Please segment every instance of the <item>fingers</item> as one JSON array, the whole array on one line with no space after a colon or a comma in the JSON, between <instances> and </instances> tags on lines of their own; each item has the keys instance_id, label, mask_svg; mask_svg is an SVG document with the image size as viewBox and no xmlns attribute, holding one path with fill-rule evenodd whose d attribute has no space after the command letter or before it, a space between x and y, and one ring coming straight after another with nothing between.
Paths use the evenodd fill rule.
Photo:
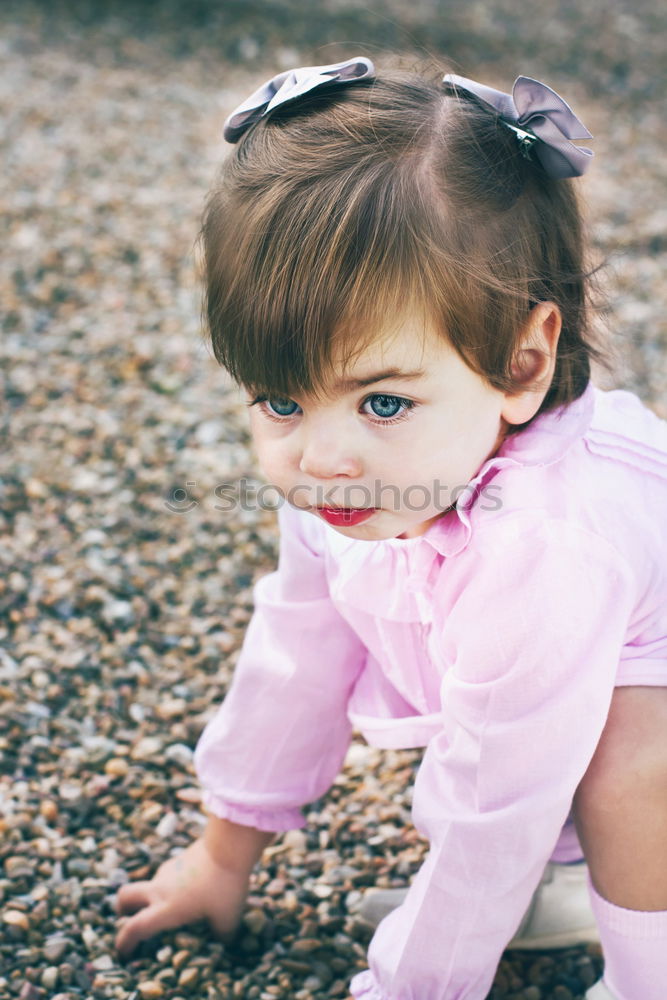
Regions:
<instances>
[{"instance_id":1,"label":"fingers","mask_svg":"<svg viewBox=\"0 0 667 1000\"><path fill-rule=\"evenodd\" d=\"M163 902L156 902L142 909L133 916L129 917L118 932L115 943L121 957L126 958L131 954L140 942L149 938L161 931L179 926L182 920L179 914L169 909L168 905Z\"/></svg>"},{"instance_id":2,"label":"fingers","mask_svg":"<svg viewBox=\"0 0 667 1000\"><path fill-rule=\"evenodd\" d=\"M132 914L144 907L148 906L152 901L153 895L151 891L151 882L147 880L127 883L120 887L116 895L115 906L116 912L120 915Z\"/></svg>"}]
</instances>

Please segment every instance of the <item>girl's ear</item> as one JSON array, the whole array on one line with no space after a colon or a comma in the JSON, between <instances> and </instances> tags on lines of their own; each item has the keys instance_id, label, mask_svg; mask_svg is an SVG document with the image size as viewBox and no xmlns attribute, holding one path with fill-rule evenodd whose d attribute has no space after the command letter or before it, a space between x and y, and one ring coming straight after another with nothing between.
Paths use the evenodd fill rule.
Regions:
<instances>
[{"instance_id":1,"label":"girl's ear","mask_svg":"<svg viewBox=\"0 0 667 1000\"><path fill-rule=\"evenodd\" d=\"M531 419L539 408L551 384L554 375L557 349L562 323L560 310L554 302L539 302L531 311L522 333L512 366L512 374L523 387L513 394L505 394L505 404L501 414L509 424L521 424Z\"/></svg>"}]
</instances>

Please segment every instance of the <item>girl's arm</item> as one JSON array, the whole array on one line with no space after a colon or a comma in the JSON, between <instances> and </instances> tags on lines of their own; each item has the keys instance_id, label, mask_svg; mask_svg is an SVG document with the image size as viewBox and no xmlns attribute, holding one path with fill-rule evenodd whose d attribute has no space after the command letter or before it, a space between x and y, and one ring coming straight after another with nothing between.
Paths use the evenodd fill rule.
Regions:
<instances>
[{"instance_id":1,"label":"girl's arm","mask_svg":"<svg viewBox=\"0 0 667 1000\"><path fill-rule=\"evenodd\" d=\"M210 818L203 837L161 867L150 882L132 883L118 893L119 912L126 914L143 908L119 931L118 946L124 954L157 931L207 917L219 935L227 934L237 925L247 893L249 873L265 847L278 832L304 825L301 807L322 795L332 783L344 759L352 730L346 711L350 692L365 661L366 649L337 611L330 600L321 547L321 526L312 515L284 506L280 512L281 537L279 570L261 579L255 587L255 608L226 698L205 729L197 745L194 762L203 790L203 801Z\"/></svg>"},{"instance_id":2,"label":"girl's arm","mask_svg":"<svg viewBox=\"0 0 667 1000\"><path fill-rule=\"evenodd\" d=\"M350 694L365 663L367 650L331 601L323 548L323 533L332 530L309 514L285 505L279 510L280 554L278 570L260 579L254 589L254 611L227 695L200 737L194 756L195 769L204 790L203 801L209 813L264 830L281 832L304 825L302 807L325 794L339 771L353 731L346 712Z\"/></svg>"},{"instance_id":3,"label":"girl's arm","mask_svg":"<svg viewBox=\"0 0 667 1000\"><path fill-rule=\"evenodd\" d=\"M634 579L626 562L606 540L564 521L520 517L499 521L499 530L480 531L468 558L467 582L440 628L440 654L446 667L441 688L441 731L430 741L415 783L413 805L414 826L431 842L429 852L402 905L382 921L369 947L369 969L354 978L350 989L357 1000L451 1000L481 1000L490 991L501 954L518 927L569 812L573 795L591 760L605 724L616 675L636 597Z\"/></svg>"},{"instance_id":4,"label":"girl's arm","mask_svg":"<svg viewBox=\"0 0 667 1000\"><path fill-rule=\"evenodd\" d=\"M209 855L215 864L247 877L259 860L264 849L271 844L275 837L273 833L234 823L228 820L209 815L206 827L202 839Z\"/></svg>"}]
</instances>

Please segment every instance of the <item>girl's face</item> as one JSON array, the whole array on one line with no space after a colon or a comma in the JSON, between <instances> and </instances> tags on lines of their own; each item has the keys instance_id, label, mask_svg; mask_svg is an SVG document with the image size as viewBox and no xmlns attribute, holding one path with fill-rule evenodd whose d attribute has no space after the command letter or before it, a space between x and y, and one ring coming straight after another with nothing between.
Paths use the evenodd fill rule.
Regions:
<instances>
[{"instance_id":1,"label":"girl's face","mask_svg":"<svg viewBox=\"0 0 667 1000\"><path fill-rule=\"evenodd\" d=\"M515 416L511 401L470 369L449 344L432 331L407 322L392 336L378 338L342 377L340 365L322 397L301 396L297 399L250 397L252 433L263 473L292 505L309 511L348 537L371 540L419 535L456 500L458 494L499 447L505 432L504 420ZM536 398L532 409L537 410L542 398Z\"/></svg>"}]
</instances>

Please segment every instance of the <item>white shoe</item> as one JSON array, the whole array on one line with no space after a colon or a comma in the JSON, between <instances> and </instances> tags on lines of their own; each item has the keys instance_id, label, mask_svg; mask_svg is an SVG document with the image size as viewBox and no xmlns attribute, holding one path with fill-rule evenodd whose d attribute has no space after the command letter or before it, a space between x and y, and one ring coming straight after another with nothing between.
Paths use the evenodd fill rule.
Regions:
<instances>
[{"instance_id":1,"label":"white shoe","mask_svg":"<svg viewBox=\"0 0 667 1000\"><path fill-rule=\"evenodd\" d=\"M609 990L602 980L600 980L585 993L585 1000L618 1000Z\"/></svg>"},{"instance_id":2,"label":"white shoe","mask_svg":"<svg viewBox=\"0 0 667 1000\"><path fill-rule=\"evenodd\" d=\"M583 861L573 864L564 864L548 862L529 906L513 938L506 946L507 950L518 949L531 950L564 948L580 944L600 941L599 933L591 906L587 883L587 864Z\"/></svg>"},{"instance_id":3,"label":"white shoe","mask_svg":"<svg viewBox=\"0 0 667 1000\"><path fill-rule=\"evenodd\" d=\"M570 865L549 862L516 933L505 949L530 950L564 948L583 943L600 942L599 934L591 907L586 880L587 865L583 862ZM369 889L365 893L356 918L374 928L390 912L402 904L407 894L408 889ZM599 1000L606 1000L602 993Z\"/></svg>"}]
</instances>

